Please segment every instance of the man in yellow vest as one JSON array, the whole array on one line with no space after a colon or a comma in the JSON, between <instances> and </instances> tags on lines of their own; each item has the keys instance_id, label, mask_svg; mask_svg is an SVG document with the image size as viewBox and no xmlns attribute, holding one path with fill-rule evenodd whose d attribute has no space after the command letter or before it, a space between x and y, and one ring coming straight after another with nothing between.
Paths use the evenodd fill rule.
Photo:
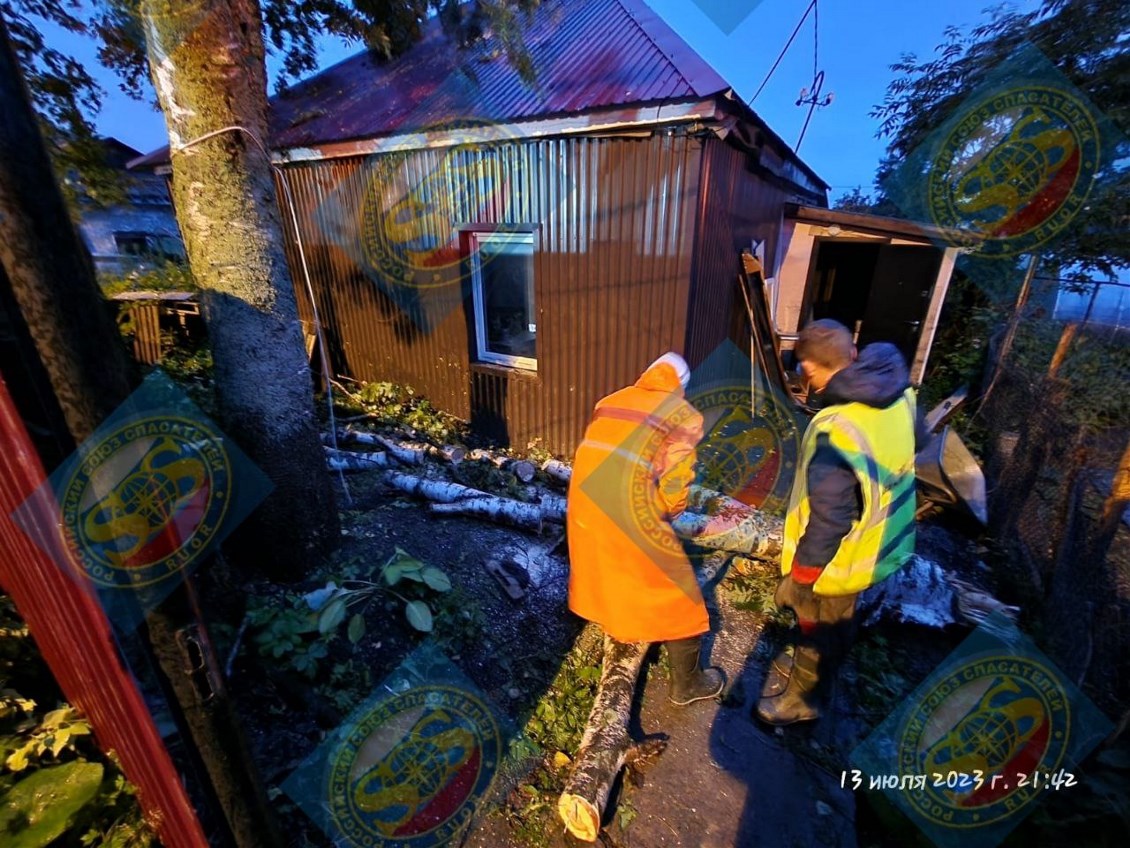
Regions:
<instances>
[{"instance_id":1,"label":"man in yellow vest","mask_svg":"<svg viewBox=\"0 0 1130 848\"><path fill-rule=\"evenodd\" d=\"M915 496L916 400L903 356L893 344L875 343L857 353L848 329L833 320L808 323L799 336L794 353L820 409L805 431L785 524L782 555L782 578L776 593L777 606L794 610L800 627L791 658L786 650L772 663L755 715L771 725L783 725L819 718L826 683L852 643L854 606L859 592L881 581L905 564L915 549Z\"/></svg>"}]
</instances>

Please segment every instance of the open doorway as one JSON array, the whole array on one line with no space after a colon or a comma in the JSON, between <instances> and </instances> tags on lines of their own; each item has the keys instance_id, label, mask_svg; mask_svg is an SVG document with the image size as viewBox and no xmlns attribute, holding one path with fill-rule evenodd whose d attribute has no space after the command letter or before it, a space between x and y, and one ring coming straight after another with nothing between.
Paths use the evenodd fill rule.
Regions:
<instances>
[{"instance_id":1,"label":"open doorway","mask_svg":"<svg viewBox=\"0 0 1130 848\"><path fill-rule=\"evenodd\" d=\"M870 240L843 240L817 239L803 304L801 326L809 321L830 318L844 324L857 336L859 347L878 341L890 341L901 350L909 365L914 360L933 288L942 259L942 251L929 246L915 245L898 245Z\"/></svg>"}]
</instances>

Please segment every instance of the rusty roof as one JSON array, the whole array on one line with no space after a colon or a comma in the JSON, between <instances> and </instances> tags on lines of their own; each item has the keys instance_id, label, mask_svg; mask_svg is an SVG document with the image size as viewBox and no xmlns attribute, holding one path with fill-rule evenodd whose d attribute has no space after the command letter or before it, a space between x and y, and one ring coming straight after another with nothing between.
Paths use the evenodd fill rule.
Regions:
<instances>
[{"instance_id":1,"label":"rusty roof","mask_svg":"<svg viewBox=\"0 0 1130 848\"><path fill-rule=\"evenodd\" d=\"M731 86L642 0L544 0L530 16L518 13L522 40L532 62L535 79L528 83L495 47L497 40L487 39L472 48L459 51L434 17L426 23L422 40L397 59L385 62L373 50L359 53L271 98L272 149L281 150L310 147L459 126L520 122L606 109L698 101L721 95L778 142L782 153L823 185L823 181L734 94ZM149 167L169 162L166 147L131 162L131 167Z\"/></svg>"},{"instance_id":2,"label":"rusty roof","mask_svg":"<svg viewBox=\"0 0 1130 848\"><path fill-rule=\"evenodd\" d=\"M285 148L418 131L456 123L504 123L622 105L702 98L729 90L729 85L641 0L545 0L529 18L519 15L524 43L533 65L536 80L528 84L504 56L490 52L491 42L462 52L455 49L435 18L427 24L423 40L398 59L383 64L372 51L353 56L273 98L273 128L276 147Z\"/></svg>"}]
</instances>

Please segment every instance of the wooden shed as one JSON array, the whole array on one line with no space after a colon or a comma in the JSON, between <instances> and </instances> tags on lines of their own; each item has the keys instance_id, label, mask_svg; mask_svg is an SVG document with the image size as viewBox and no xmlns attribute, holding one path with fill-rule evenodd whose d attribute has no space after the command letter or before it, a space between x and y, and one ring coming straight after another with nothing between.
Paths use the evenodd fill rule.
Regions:
<instances>
[{"instance_id":1,"label":"wooden shed","mask_svg":"<svg viewBox=\"0 0 1130 848\"><path fill-rule=\"evenodd\" d=\"M876 341L891 341L901 349L911 369L911 381L920 384L959 249L955 235L943 229L910 221L795 204L787 204L777 275L769 285L773 317L785 349L790 350L800 328L813 319L832 318L853 330L860 346Z\"/></svg>"}]
</instances>

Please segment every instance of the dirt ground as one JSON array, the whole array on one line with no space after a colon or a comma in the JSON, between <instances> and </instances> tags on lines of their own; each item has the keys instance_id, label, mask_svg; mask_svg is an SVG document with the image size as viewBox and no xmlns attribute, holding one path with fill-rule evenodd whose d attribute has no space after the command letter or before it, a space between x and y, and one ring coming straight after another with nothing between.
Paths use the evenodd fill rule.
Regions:
<instances>
[{"instance_id":1,"label":"dirt ground","mask_svg":"<svg viewBox=\"0 0 1130 848\"><path fill-rule=\"evenodd\" d=\"M662 733L670 739L666 752L641 775L631 775L615 790L600 840L607 846L693 846L697 848L915 845L915 833L891 833L864 800L840 783L850 752L969 631L957 628L942 632L902 626L861 633L839 676L831 711L818 722L773 731L749 718L769 660L783 643L785 630L773 616L732 589L733 573L725 568L705 585L712 618L710 661L726 671L725 699L677 709L666 702L667 678L659 652L654 650L639 691L634 736ZM520 602L507 598L483 566L490 556L512 545L546 548L555 542L467 518L431 516L422 504L388 491L374 473L349 477L353 503L344 510L343 547L335 560L373 574L397 547L447 572L455 589L436 610L436 632L426 637L408 627L395 600L375 603L365 613L367 632L355 645L338 638L313 681L281 671L245 637L234 656L230 686L249 736L255 759L292 846L329 846L327 838L281 789L288 776L316 749L412 650L430 639L516 729L523 728L549 687L584 624L566 610L567 565L563 554L545 559ZM498 784L460 839L467 848L558 848L583 844L566 835L554 812L555 784L528 790L538 803L514 803L527 776L510 771ZM228 656L247 597L276 598L317 589L338 572L330 565L300 585L281 589L262 576L242 580L219 572L205 577L204 586L222 655ZM976 558L974 545L940 526L929 526L920 531L920 548L946 566L968 573ZM330 665L341 665L346 675L328 672Z\"/></svg>"}]
</instances>

